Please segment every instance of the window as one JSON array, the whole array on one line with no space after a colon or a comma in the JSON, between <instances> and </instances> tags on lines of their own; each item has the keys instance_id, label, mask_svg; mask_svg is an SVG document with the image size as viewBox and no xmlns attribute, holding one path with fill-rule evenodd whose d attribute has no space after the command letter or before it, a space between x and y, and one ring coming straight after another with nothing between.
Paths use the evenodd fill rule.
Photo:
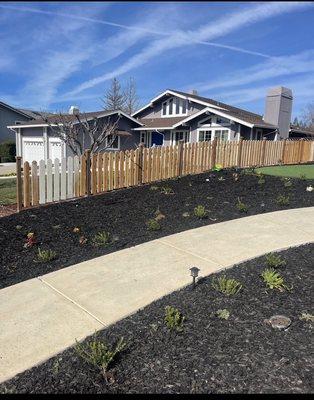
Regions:
<instances>
[{"instance_id":1,"label":"window","mask_svg":"<svg viewBox=\"0 0 314 400\"><path fill-rule=\"evenodd\" d=\"M113 149L117 149L118 150L120 146L120 139L117 135L114 139L113 135L108 135L106 138L106 146L108 146L107 148Z\"/></svg>"},{"instance_id":2,"label":"window","mask_svg":"<svg viewBox=\"0 0 314 400\"><path fill-rule=\"evenodd\" d=\"M212 131L210 130L202 130L200 131L199 132L199 140L200 142L207 141L211 141L212 133Z\"/></svg>"},{"instance_id":3,"label":"window","mask_svg":"<svg viewBox=\"0 0 314 400\"><path fill-rule=\"evenodd\" d=\"M169 115L172 115L173 111L173 99L169 99L169 112L168 110Z\"/></svg>"},{"instance_id":4,"label":"window","mask_svg":"<svg viewBox=\"0 0 314 400\"><path fill-rule=\"evenodd\" d=\"M172 141L174 145L178 144L179 141L183 139L186 144L189 140L189 132L187 131L174 131L172 135L173 141Z\"/></svg>"},{"instance_id":5,"label":"window","mask_svg":"<svg viewBox=\"0 0 314 400\"><path fill-rule=\"evenodd\" d=\"M176 98L171 98L166 101L162 103L162 116L179 115L187 115L187 101L188 100L175 97Z\"/></svg>"},{"instance_id":6,"label":"window","mask_svg":"<svg viewBox=\"0 0 314 400\"><path fill-rule=\"evenodd\" d=\"M218 139L218 140L227 141L229 136L229 130L225 129L227 130L216 130L214 131L215 133L214 137Z\"/></svg>"},{"instance_id":7,"label":"window","mask_svg":"<svg viewBox=\"0 0 314 400\"><path fill-rule=\"evenodd\" d=\"M140 132L140 143L145 144L143 145L147 146L147 132Z\"/></svg>"}]
</instances>

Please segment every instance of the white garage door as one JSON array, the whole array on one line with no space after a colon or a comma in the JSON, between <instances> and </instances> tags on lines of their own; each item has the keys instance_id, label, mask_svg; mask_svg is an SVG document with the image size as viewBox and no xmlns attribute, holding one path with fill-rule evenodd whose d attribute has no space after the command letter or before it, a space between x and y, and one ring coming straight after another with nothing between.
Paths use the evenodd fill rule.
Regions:
<instances>
[{"instance_id":1,"label":"white garage door","mask_svg":"<svg viewBox=\"0 0 314 400\"><path fill-rule=\"evenodd\" d=\"M58 158L60 162L61 161L62 155L62 143L60 139L53 138L49 138L49 151L48 158L50 158L54 163L55 158Z\"/></svg>"},{"instance_id":2,"label":"white garage door","mask_svg":"<svg viewBox=\"0 0 314 400\"><path fill-rule=\"evenodd\" d=\"M43 139L41 138L23 138L23 150L22 157L24 162L27 161L30 163L33 161L37 161L38 162L43 159L44 159L44 146Z\"/></svg>"}]
</instances>

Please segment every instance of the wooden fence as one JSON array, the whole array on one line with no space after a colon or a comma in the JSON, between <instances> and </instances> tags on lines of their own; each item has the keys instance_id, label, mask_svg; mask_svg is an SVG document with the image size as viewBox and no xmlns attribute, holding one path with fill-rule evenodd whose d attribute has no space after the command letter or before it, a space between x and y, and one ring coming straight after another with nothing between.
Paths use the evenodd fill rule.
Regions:
<instances>
[{"instance_id":1,"label":"wooden fence","mask_svg":"<svg viewBox=\"0 0 314 400\"><path fill-rule=\"evenodd\" d=\"M244 140L236 141L219 141L215 140L211 142L183 143L174 146L147 148L141 146L135 150L112 152L104 152L90 155L89 150L81 157L76 156L66 158L28 163L24 162L22 167L21 157L17 157L17 206L18 212L23 208L109 191L115 189L129 187L184 175L200 173L212 169L216 164L220 164L223 168L238 167L251 167L284 164L296 164L314 161L314 141L307 141L303 140L295 141L286 140L282 141L248 141Z\"/></svg>"}]
</instances>

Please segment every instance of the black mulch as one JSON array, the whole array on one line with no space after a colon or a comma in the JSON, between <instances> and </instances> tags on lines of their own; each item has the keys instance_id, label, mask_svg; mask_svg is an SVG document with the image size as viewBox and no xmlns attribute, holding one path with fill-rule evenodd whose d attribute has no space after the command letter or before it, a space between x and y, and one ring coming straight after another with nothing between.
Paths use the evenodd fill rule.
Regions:
<instances>
[{"instance_id":1,"label":"black mulch","mask_svg":"<svg viewBox=\"0 0 314 400\"><path fill-rule=\"evenodd\" d=\"M257 176L241 174L238 181L234 181L232 170L216 173L205 173L133 188L114 191L104 194L27 210L0 219L0 288L4 287L102 255L181 231L250 215L290 208L314 206L314 192L306 192L306 187L314 182L309 180L291 179L292 187L286 188L281 178L268 176L264 185L259 185ZM93 248L90 239L99 231L109 231L114 239L112 243L104 248ZM49 248L57 252L58 258L48 263L33 262L39 247L45 249ZM160 221L161 231L148 231L146 224L158 208L165 218ZM196 205L203 205L209 210L208 219L198 219L192 214ZM30 232L34 232L38 240L38 245L28 249L23 248L26 236ZM276 199L279 194L290 195L290 204L282 206L276 203ZM84 236L90 240L84 245L79 244L80 234L72 232L74 227L80 227ZM240 212L236 207L238 196L248 207L248 213ZM172 187L174 194L162 194L160 190L162 186ZM149 190L153 186L158 186L159 190ZM191 213L189 217L182 216L187 212Z\"/></svg>"},{"instance_id":2,"label":"black mulch","mask_svg":"<svg viewBox=\"0 0 314 400\"><path fill-rule=\"evenodd\" d=\"M312 300L313 282L311 278L314 256L314 244L310 244L280 252L287 264L279 269L288 286L293 286L291 291L266 290L259 275L266 265L264 256L247 262L215 275L225 274L240 281L243 285L243 291L232 297L228 297L214 290L211 285L212 276L201 279L193 291L190 286L160 299L127 318L98 333L98 339L113 343L123 336L128 345L109 370L116 382L107 384L96 368L92 367L80 358L72 347L44 363L27 371L0 385L0 393L276 393L311 393L314 361L311 355L311 344L313 337L313 323L299 319L303 312L314 314ZM166 305L177 307L186 318L183 332L171 335L163 322L164 310ZM264 321L276 314L284 314L292 320L291 326L285 331L275 330ZM228 320L219 319L214 313L219 309L227 309L231 313Z\"/></svg>"}]
</instances>

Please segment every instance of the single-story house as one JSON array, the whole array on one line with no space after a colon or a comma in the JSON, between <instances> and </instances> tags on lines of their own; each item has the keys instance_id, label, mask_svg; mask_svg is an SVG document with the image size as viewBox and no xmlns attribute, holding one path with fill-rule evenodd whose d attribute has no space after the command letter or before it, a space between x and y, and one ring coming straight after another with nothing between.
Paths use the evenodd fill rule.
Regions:
<instances>
[{"instance_id":1,"label":"single-story house","mask_svg":"<svg viewBox=\"0 0 314 400\"><path fill-rule=\"evenodd\" d=\"M59 137L53 131L55 124L61 124L62 120L56 113L42 118L24 122L7 127L16 133L16 151L17 155L22 157L23 161L30 161L28 162L51 159L73 156L73 153L68 145ZM118 118L116 133L113 138L108 136L107 140L110 145L106 150L124 150L137 147L140 142L140 133L132 130L143 125L141 122L120 110L108 111L100 111L84 113L80 113L78 109L73 106L69 109L69 114L63 114L67 121L72 120L74 124L77 123L77 113L81 121L93 121L96 117L103 125L107 122L114 124ZM88 135L83 134L80 139L83 149L90 149L90 139Z\"/></svg>"},{"instance_id":2,"label":"single-story house","mask_svg":"<svg viewBox=\"0 0 314 400\"><path fill-rule=\"evenodd\" d=\"M131 115L137 119L144 125L133 129L141 133L141 142L147 146L158 145L170 145L175 144L180 140L187 142L209 141L218 138L222 140L237 140L241 138L249 140L259 140L263 138L270 140L279 140L291 137L314 136L314 131L309 130L305 131L291 125L292 97L292 90L282 87L278 87L269 90L266 99L266 104L264 116L211 99L199 96L196 92L190 93L169 89L154 98L146 105Z\"/></svg>"}]
</instances>

